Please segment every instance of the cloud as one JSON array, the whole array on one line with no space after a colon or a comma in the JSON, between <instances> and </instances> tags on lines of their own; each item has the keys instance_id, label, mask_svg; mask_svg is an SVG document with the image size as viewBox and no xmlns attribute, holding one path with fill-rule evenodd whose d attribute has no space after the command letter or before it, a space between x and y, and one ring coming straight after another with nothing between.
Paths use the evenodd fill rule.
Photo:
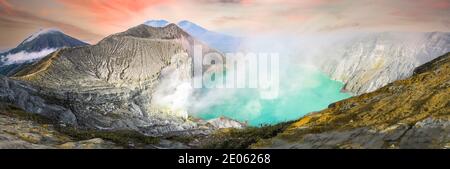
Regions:
<instances>
[{"instance_id":1,"label":"cloud","mask_svg":"<svg viewBox=\"0 0 450 169\"><path fill-rule=\"evenodd\" d=\"M119 21L125 21L131 17L135 14L139 13L148 8L152 6L171 2L171 0L132 0L134 1L126 0L55 0L58 2L63 4L68 9L82 12L84 14L90 15L94 18L97 23L102 24L110 24Z\"/></svg>"},{"instance_id":2,"label":"cloud","mask_svg":"<svg viewBox=\"0 0 450 169\"><path fill-rule=\"evenodd\" d=\"M14 64L23 63L37 59L40 59L57 50L58 49L51 48L49 49L45 49L38 52L24 52L24 51L17 53L13 54L9 54L4 57L2 61L4 62L4 65L9 65Z\"/></svg>"}]
</instances>

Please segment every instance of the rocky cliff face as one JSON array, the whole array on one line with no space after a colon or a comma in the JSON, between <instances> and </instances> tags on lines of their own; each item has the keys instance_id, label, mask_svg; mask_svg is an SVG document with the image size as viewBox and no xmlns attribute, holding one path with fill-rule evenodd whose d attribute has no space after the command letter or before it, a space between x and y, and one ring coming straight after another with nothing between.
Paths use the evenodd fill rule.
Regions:
<instances>
[{"instance_id":1,"label":"rocky cliff face","mask_svg":"<svg viewBox=\"0 0 450 169\"><path fill-rule=\"evenodd\" d=\"M450 51L450 33L442 33L440 32L428 33L383 32L385 33L366 33L339 40L320 53L322 60L321 64L322 69L334 79L346 83L344 90L358 95L364 93L373 91L393 81L406 78L412 75L414 68Z\"/></svg>"},{"instance_id":2,"label":"rocky cliff face","mask_svg":"<svg viewBox=\"0 0 450 169\"><path fill-rule=\"evenodd\" d=\"M160 82L172 80L174 73L178 79L189 81L193 77L192 66L193 49L196 44L202 46L204 52L216 51L204 45L173 24L164 27L156 28L142 25L132 28L124 32L112 35L102 40L96 45L62 49L55 52L40 61L29 66L16 73L12 79L3 78L2 100L34 113L47 112L46 116L82 127L98 129L127 129L136 130L149 135L192 134L204 133L212 128L209 126L201 126L189 120L185 111L178 111L169 109L163 105L154 104L158 98L153 98L156 88L161 86ZM168 91L167 95L176 92L176 88Z\"/></svg>"},{"instance_id":3,"label":"rocky cliff face","mask_svg":"<svg viewBox=\"0 0 450 169\"><path fill-rule=\"evenodd\" d=\"M26 111L31 112L45 116L55 120L56 122L60 122L74 125L77 123L76 118L70 109L64 107L50 102L42 98L39 89L32 86L24 82L16 81L0 75L0 100L3 102L9 103L21 108Z\"/></svg>"},{"instance_id":4,"label":"rocky cliff face","mask_svg":"<svg viewBox=\"0 0 450 169\"><path fill-rule=\"evenodd\" d=\"M393 82L373 92L350 98L330 105L328 109L307 115L293 123L276 137L259 142L253 145L254 148L450 148L450 52L415 69L412 77Z\"/></svg>"}]
</instances>

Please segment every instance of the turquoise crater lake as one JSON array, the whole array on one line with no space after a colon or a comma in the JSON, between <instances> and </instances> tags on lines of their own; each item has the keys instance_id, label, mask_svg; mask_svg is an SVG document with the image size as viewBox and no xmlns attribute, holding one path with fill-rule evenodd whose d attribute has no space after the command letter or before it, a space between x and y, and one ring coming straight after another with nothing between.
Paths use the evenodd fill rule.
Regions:
<instances>
[{"instance_id":1,"label":"turquoise crater lake","mask_svg":"<svg viewBox=\"0 0 450 169\"><path fill-rule=\"evenodd\" d=\"M195 116L206 120L224 116L233 119L247 123L252 126L257 126L265 124L275 124L280 122L298 119L308 113L321 110L327 108L331 103L348 98L352 95L340 92L344 84L340 82L332 80L325 74L317 70L301 67L294 70L288 70L284 73L280 77L280 93L278 98L271 100L267 100L259 98L259 91L255 89L214 89L215 91L209 91L210 95L216 96L205 99L206 104L201 109L193 110Z\"/></svg>"}]
</instances>

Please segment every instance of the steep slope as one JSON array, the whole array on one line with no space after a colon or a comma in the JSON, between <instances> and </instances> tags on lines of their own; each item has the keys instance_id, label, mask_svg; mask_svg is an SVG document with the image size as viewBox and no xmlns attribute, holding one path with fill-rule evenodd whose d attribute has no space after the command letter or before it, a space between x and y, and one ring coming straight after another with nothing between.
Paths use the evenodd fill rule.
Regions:
<instances>
[{"instance_id":1,"label":"steep slope","mask_svg":"<svg viewBox=\"0 0 450 169\"><path fill-rule=\"evenodd\" d=\"M373 92L350 98L330 105L328 109L307 115L293 123L279 135L271 139L265 140L253 145L254 148L450 148L450 52L422 66L416 68L412 77L393 82Z\"/></svg>"},{"instance_id":2,"label":"steep slope","mask_svg":"<svg viewBox=\"0 0 450 169\"><path fill-rule=\"evenodd\" d=\"M450 51L450 33L432 32L434 33L418 33L396 32L385 32L381 33L365 33L353 35L349 38L343 38L332 43L318 55L322 61L319 65L325 73L329 74L334 79L346 83L344 90L357 94L367 93L375 90L387 84L396 80L403 79L412 75L414 68L431 60L435 57ZM327 37L325 41L333 41L333 37Z\"/></svg>"},{"instance_id":3,"label":"steep slope","mask_svg":"<svg viewBox=\"0 0 450 169\"><path fill-rule=\"evenodd\" d=\"M7 75L11 75L15 73L22 68L38 60L52 52L60 48L66 47L70 47L83 46L88 44L69 36L58 30L54 29L45 29L35 33L27 38L15 48L3 53L0 53L0 74Z\"/></svg>"},{"instance_id":4,"label":"steep slope","mask_svg":"<svg viewBox=\"0 0 450 169\"><path fill-rule=\"evenodd\" d=\"M170 105L153 104L160 99L153 97L158 86L168 89L165 94L169 95L178 90L169 86L164 86L161 82L175 83L179 81L190 81L193 75L192 66L193 48L197 45L201 46L204 52L218 52L209 48L193 38L175 25L171 24L165 27L157 28L144 25L140 25L124 32L112 35L102 40L96 45L62 49L55 52L36 63L29 66L14 75L13 79L3 78L5 82L1 88L6 95L2 100L12 103L29 112L37 113L50 111L54 106L58 107L59 113L54 113L53 119L58 119L83 127L101 129L128 129L137 130L150 135L160 135L174 133L180 134L187 133L200 133L210 129L207 125L203 127L188 119L185 111L169 109ZM34 102L24 103L28 100L39 100Z\"/></svg>"}]
</instances>

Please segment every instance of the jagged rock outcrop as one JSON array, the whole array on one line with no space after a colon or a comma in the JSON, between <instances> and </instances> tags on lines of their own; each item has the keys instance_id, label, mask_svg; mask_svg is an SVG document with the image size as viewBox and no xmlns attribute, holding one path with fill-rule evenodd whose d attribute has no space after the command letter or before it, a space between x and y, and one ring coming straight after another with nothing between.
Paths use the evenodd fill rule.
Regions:
<instances>
[{"instance_id":1,"label":"jagged rock outcrop","mask_svg":"<svg viewBox=\"0 0 450 169\"><path fill-rule=\"evenodd\" d=\"M56 113L57 112L49 111L63 117L68 116L69 112L74 115L73 121L81 127L100 129L127 129L136 130L149 135L192 134L207 133L210 127L201 126L189 120L185 111L175 111L163 105L156 105L152 103L159 98L153 98L153 94L162 81L174 80L172 74L176 74L178 80L190 81L193 75L192 64L193 50L196 45L202 46L203 52L217 52L196 40L175 25L171 24L165 27L157 28L141 25L130 29L124 32L112 35L104 39L95 45L61 49L15 74L13 80L7 79L7 84L26 84L25 87L13 87L5 92L9 94L1 100L18 106L33 113L44 112L41 108L55 105L69 111ZM27 100L39 100L32 106L17 104L22 101L24 97L16 97L26 95ZM167 96L178 89L174 88L168 90ZM16 91L26 91L21 94L16 93ZM30 96L29 91L33 91Z\"/></svg>"},{"instance_id":2,"label":"jagged rock outcrop","mask_svg":"<svg viewBox=\"0 0 450 169\"><path fill-rule=\"evenodd\" d=\"M234 120L226 118L227 117L221 117L213 119L206 121L215 127L216 128L221 129L228 128L232 128L241 129L247 127L247 124Z\"/></svg>"},{"instance_id":3,"label":"jagged rock outcrop","mask_svg":"<svg viewBox=\"0 0 450 169\"><path fill-rule=\"evenodd\" d=\"M254 148L450 148L450 52L415 69L413 77L393 82L373 92L354 97L331 104L328 109L307 115L293 123L279 135L271 139L261 141L253 145Z\"/></svg>"},{"instance_id":4,"label":"jagged rock outcrop","mask_svg":"<svg viewBox=\"0 0 450 169\"><path fill-rule=\"evenodd\" d=\"M342 38L329 46L320 53L322 62L320 64L322 70L334 79L346 83L344 90L353 93L357 95L373 91L393 81L406 78L412 75L414 68L450 51L450 33L435 32L431 33L384 32L382 33L365 33L359 34L346 38ZM325 38L332 42L333 37Z\"/></svg>"},{"instance_id":5,"label":"jagged rock outcrop","mask_svg":"<svg viewBox=\"0 0 450 169\"><path fill-rule=\"evenodd\" d=\"M1 101L13 104L27 111L42 115L53 119L60 122L73 125L77 123L75 116L70 109L51 103L45 99L41 98L39 89L33 87L26 83L10 79L4 76L0 75L0 99Z\"/></svg>"}]
</instances>

